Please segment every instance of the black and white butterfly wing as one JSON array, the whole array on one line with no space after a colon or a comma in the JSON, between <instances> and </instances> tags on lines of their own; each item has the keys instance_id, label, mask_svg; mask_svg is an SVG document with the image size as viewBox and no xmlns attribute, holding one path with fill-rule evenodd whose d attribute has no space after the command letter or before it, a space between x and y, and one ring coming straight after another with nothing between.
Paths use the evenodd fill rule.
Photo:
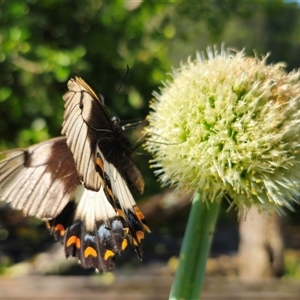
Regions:
<instances>
[{"instance_id":1,"label":"black and white butterfly wing","mask_svg":"<svg viewBox=\"0 0 300 300\"><path fill-rule=\"evenodd\" d=\"M65 137L60 137L43 142L32 146L27 149L18 149L7 151L2 153L3 158L0 162L0 199L10 203L11 207L15 209L22 209L26 215L35 216L39 218L46 219L53 218L59 214L67 204L72 196L73 192L80 183L72 154L67 145Z\"/></svg>"},{"instance_id":2,"label":"black and white butterfly wing","mask_svg":"<svg viewBox=\"0 0 300 300\"><path fill-rule=\"evenodd\" d=\"M99 133L105 136L106 133L110 134L113 130L110 118L100 99L98 97L88 85L80 78L76 77L74 81L74 79L69 80L68 85L69 91L62 97L65 101L65 109L63 126L62 130L62 134L66 135L68 144L72 152L80 178L83 181L86 188L97 191L103 184L103 182L99 176L95 176L96 145Z\"/></svg>"},{"instance_id":3,"label":"black and white butterfly wing","mask_svg":"<svg viewBox=\"0 0 300 300\"><path fill-rule=\"evenodd\" d=\"M83 185L79 185L75 191L73 201L70 201L60 214L54 219L48 222L51 231L57 240L64 244L66 257L73 256L78 258L82 266L86 268L94 267L99 270L108 271L113 267L115 255L126 249L128 243L122 220L111 204L107 200L106 192L102 186L97 192L86 189Z\"/></svg>"}]
</instances>

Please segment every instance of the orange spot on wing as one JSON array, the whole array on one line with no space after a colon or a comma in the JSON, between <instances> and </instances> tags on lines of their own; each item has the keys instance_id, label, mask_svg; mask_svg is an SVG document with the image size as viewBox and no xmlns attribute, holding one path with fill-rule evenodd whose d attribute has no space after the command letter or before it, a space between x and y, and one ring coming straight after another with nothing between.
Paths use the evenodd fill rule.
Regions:
<instances>
[{"instance_id":1,"label":"orange spot on wing","mask_svg":"<svg viewBox=\"0 0 300 300\"><path fill-rule=\"evenodd\" d=\"M84 252L84 256L86 257L90 256L97 257L97 253L95 249L89 246L89 247L86 248Z\"/></svg>"},{"instance_id":2,"label":"orange spot on wing","mask_svg":"<svg viewBox=\"0 0 300 300\"><path fill-rule=\"evenodd\" d=\"M142 242L141 241L144 237L144 232L139 230L140 231L136 231L135 234L136 238L134 237L132 237L132 242L134 246L140 246L138 245Z\"/></svg>"},{"instance_id":3,"label":"orange spot on wing","mask_svg":"<svg viewBox=\"0 0 300 300\"><path fill-rule=\"evenodd\" d=\"M117 209L118 215L124 219L125 221L125 216L124 212L120 209Z\"/></svg>"},{"instance_id":4,"label":"orange spot on wing","mask_svg":"<svg viewBox=\"0 0 300 300\"><path fill-rule=\"evenodd\" d=\"M150 233L151 232L150 229L146 223L145 225L145 217L138 207L135 205L133 208L136 215L142 224L145 230Z\"/></svg>"},{"instance_id":5,"label":"orange spot on wing","mask_svg":"<svg viewBox=\"0 0 300 300\"><path fill-rule=\"evenodd\" d=\"M127 248L128 244L127 238L126 240L125 238L122 242L121 249L123 251Z\"/></svg>"},{"instance_id":6,"label":"orange spot on wing","mask_svg":"<svg viewBox=\"0 0 300 300\"><path fill-rule=\"evenodd\" d=\"M59 231L59 234L62 236L64 236L65 232L65 229L63 225L62 224L58 224L54 227L54 231Z\"/></svg>"},{"instance_id":7,"label":"orange spot on wing","mask_svg":"<svg viewBox=\"0 0 300 300\"><path fill-rule=\"evenodd\" d=\"M110 258L110 257L114 257L115 255L115 253L114 252L110 250L106 250L105 254L104 255L104 259L106 260Z\"/></svg>"},{"instance_id":8,"label":"orange spot on wing","mask_svg":"<svg viewBox=\"0 0 300 300\"><path fill-rule=\"evenodd\" d=\"M67 246L68 247L72 245L73 244L75 244L78 249L80 248L81 242L79 238L76 236L74 235L72 236L68 239L66 244Z\"/></svg>"},{"instance_id":9,"label":"orange spot on wing","mask_svg":"<svg viewBox=\"0 0 300 300\"><path fill-rule=\"evenodd\" d=\"M137 240L138 238L138 243L140 243L143 238L144 240L144 232L142 231L137 231L136 234Z\"/></svg>"},{"instance_id":10,"label":"orange spot on wing","mask_svg":"<svg viewBox=\"0 0 300 300\"><path fill-rule=\"evenodd\" d=\"M108 194L109 194L112 199L114 198L114 196L112 190L107 186L106 185L106 190Z\"/></svg>"},{"instance_id":11,"label":"orange spot on wing","mask_svg":"<svg viewBox=\"0 0 300 300\"><path fill-rule=\"evenodd\" d=\"M136 205L133 207L133 208L136 215L140 221L146 218L144 216L143 214Z\"/></svg>"},{"instance_id":12,"label":"orange spot on wing","mask_svg":"<svg viewBox=\"0 0 300 300\"><path fill-rule=\"evenodd\" d=\"M102 171L104 171L104 167L102 159L99 157L97 157L96 162L98 166L99 166Z\"/></svg>"},{"instance_id":13,"label":"orange spot on wing","mask_svg":"<svg viewBox=\"0 0 300 300\"><path fill-rule=\"evenodd\" d=\"M142 224L145 230L149 233L151 232L150 228L145 224L144 223Z\"/></svg>"}]
</instances>

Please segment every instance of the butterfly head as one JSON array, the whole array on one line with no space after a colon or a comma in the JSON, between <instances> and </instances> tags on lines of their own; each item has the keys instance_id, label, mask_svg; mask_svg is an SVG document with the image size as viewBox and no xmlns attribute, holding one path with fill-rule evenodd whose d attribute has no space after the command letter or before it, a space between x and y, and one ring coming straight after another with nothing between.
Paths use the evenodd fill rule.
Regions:
<instances>
[{"instance_id":1,"label":"butterfly head","mask_svg":"<svg viewBox=\"0 0 300 300\"><path fill-rule=\"evenodd\" d=\"M121 122L119 117L115 116L114 115L111 119L112 122L115 127L119 127L120 126L120 122Z\"/></svg>"}]
</instances>

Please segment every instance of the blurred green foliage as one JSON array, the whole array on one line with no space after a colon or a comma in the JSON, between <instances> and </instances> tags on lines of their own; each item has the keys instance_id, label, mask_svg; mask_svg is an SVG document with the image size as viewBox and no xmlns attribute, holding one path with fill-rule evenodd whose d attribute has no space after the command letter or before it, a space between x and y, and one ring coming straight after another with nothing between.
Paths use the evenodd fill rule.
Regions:
<instances>
[{"instance_id":1,"label":"blurred green foliage","mask_svg":"<svg viewBox=\"0 0 300 300\"><path fill-rule=\"evenodd\" d=\"M229 47L239 49L246 48L246 53L252 55L254 50L258 56L271 52L270 62L286 61L290 70L300 66L300 10L297 3L278 1L171 1L144 1L140 0L108 1L51 0L47 1L27 0L0 0L0 150L8 148L27 146L60 134L63 115L63 105L62 96L67 90L67 79L79 75L98 93L102 94L112 115L118 115L123 121L143 120L148 113L152 92L159 89L162 81L168 80L171 67L179 68L181 62L210 45L219 47L223 43ZM153 174L148 168L148 156L137 156L137 163L145 178L146 184L146 196L158 190ZM138 140L138 134L133 131L133 140ZM130 70L126 78L127 64Z\"/></svg>"},{"instance_id":2,"label":"blurred green foliage","mask_svg":"<svg viewBox=\"0 0 300 300\"><path fill-rule=\"evenodd\" d=\"M173 64L176 67L189 56L193 56L197 50L203 50L209 45L219 45L224 41L228 46L240 48L247 47L248 53L255 49L258 54L272 51L271 59L288 61L292 67L300 65L299 51L299 7L294 3L286 3L279 1L272 3L227 2L153 1L39 1L28 0L18 1L0 1L0 147L25 146L60 134L63 111L63 102L61 98L66 90L66 84L69 78L75 75L83 77L96 91L103 94L109 107L124 120L143 119L147 113L152 91L158 88L162 81L167 79L166 74ZM129 75L122 85L126 72L126 64L130 69Z\"/></svg>"}]
</instances>

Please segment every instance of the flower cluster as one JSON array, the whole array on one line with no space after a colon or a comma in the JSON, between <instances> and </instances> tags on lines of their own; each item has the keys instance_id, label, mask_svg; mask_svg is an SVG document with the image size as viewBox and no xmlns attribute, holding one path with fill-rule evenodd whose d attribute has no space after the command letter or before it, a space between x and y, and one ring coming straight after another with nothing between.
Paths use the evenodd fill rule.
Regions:
<instances>
[{"instance_id":1,"label":"flower cluster","mask_svg":"<svg viewBox=\"0 0 300 300\"><path fill-rule=\"evenodd\" d=\"M300 188L300 71L287 73L284 68L284 64L266 65L266 59L247 57L243 53L222 49L220 53L209 49L206 56L198 54L195 61L190 60L179 69L173 72L171 81L164 84L159 93L154 93L155 98L151 104L152 110L148 116L149 126L145 129L148 135L145 147L153 156L151 164L163 185L170 185L189 192L199 190L204 201L219 201L226 195L241 209L256 204L266 208L271 206L292 208L292 203L298 199Z\"/></svg>"}]
</instances>

